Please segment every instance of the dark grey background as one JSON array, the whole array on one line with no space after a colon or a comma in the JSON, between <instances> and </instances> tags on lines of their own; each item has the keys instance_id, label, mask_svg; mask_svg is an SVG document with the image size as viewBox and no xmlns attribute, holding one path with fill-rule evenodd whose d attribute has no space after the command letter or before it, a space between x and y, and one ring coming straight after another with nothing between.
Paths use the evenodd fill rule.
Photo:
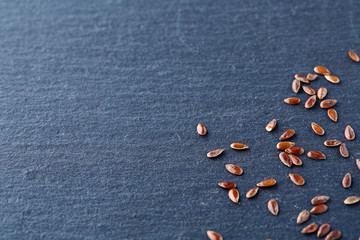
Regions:
<instances>
[{"instance_id":1,"label":"dark grey background","mask_svg":"<svg viewBox=\"0 0 360 240\"><path fill-rule=\"evenodd\" d=\"M294 222L300 210L311 208L310 199L319 194L331 195L327 214L312 216L309 222L326 223L343 232L343 239L356 239L360 234L360 205L345 206L342 202L348 195L360 195L360 171L355 168L355 157L360 158L359 137L352 142L346 141L351 156L344 160L336 150L323 147L323 141L332 138L344 140L343 131L349 123L360 137L359 111L360 65L351 61L347 55L348 49L360 53L360 1L149 1L30 1L0 1L0 122L1 126L0 177L0 232L3 239L207 239L206 230L211 229L221 233L225 239L315 239L314 235L306 237L299 233L302 228ZM294 95L289 87L295 73L307 74L317 65L326 65L341 81L339 85L331 84L322 77L309 84L316 89L323 85L328 88L328 97L338 99L339 122L335 123L329 120L325 111L318 106L308 111L302 106L308 95L300 92L301 104L295 107L284 104L283 99ZM329 157L324 161L315 161L302 156L303 166L289 169L278 160L275 145L280 134L289 128L296 129L295 142L307 150L321 150ZM233 181L238 184L241 197L240 206L230 202L225 191L216 187L219 181ZM275 178L278 182L276 187L260 191L256 198L248 200L244 197L247 190L266 178ZM275 217L266 210L266 202L273 198L280 203L280 215ZM223 166L227 163L237 164L245 170L241 177L229 174ZM296 186L287 178L290 172L301 174L307 182L303 187ZM324 127L327 135L320 137L314 134L309 126L312 120ZM226 148L225 153L216 160L206 159L206 152L218 148ZM229 144L236 141L249 144L250 150L240 152L229 149ZM341 179L348 171L354 176L351 189L342 188ZM209 135L202 137L195 133L198 121L208 126ZM264 128L272 118L278 118L279 125L273 133L267 133Z\"/></svg>"}]
</instances>

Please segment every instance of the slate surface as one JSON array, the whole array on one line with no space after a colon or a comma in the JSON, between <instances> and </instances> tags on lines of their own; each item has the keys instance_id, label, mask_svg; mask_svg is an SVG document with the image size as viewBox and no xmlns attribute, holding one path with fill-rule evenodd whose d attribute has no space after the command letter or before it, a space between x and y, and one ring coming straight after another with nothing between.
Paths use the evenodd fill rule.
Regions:
<instances>
[{"instance_id":1,"label":"slate surface","mask_svg":"<svg viewBox=\"0 0 360 240\"><path fill-rule=\"evenodd\" d=\"M355 157L360 158L359 139L346 143L352 155L344 160L336 150L323 147L323 141L332 137L344 141L343 130L350 123L359 135L360 65L351 61L346 54L350 48L360 54L360 1L354 1L131 1L31 1L7 0L0 2L0 122L1 126L0 177L0 239L207 239L206 230L211 229L221 233L225 239L315 239L315 235L304 237L294 219L301 210L311 208L310 199L319 194L331 195L327 214L311 217L310 222L327 223L343 232L343 239L356 239L360 234L360 205L346 207L342 202L348 195L360 195L360 171L355 168ZM339 85L334 85L321 78L310 84L313 88L328 87L328 97L338 99L339 122L335 123L327 119L326 111L317 106L307 111L302 105L288 106L281 100L294 95L289 87L295 73L308 74L315 65L325 65L342 80ZM296 129L295 142L307 150L321 150L329 157L324 161L315 161L303 156L304 166L289 169L280 163L275 145L280 134L289 128ZM219 181L235 181L239 186L242 202L238 206L230 202L225 191L216 187ZM243 195L257 183L269 177L278 180L277 187L261 190L256 198L247 201ZM226 163L238 164L245 170L242 176L232 176L223 168ZM280 205L280 215L274 218L266 209L268 199L276 199ZM303 187L296 186L287 178L290 172L301 174L307 182ZM239 152L229 149L228 145L236 140L250 145L250 150ZM217 148L226 148L224 155L215 160L206 159L206 152ZM312 120L324 127L327 135L320 137L315 135L309 126ZM354 176L351 189L341 188L341 179L348 171ZM273 118L278 118L279 125L273 133L267 133L263 127ZM210 132L204 138L194 132L198 122L205 124ZM303 103L307 98L306 94L299 93Z\"/></svg>"}]
</instances>

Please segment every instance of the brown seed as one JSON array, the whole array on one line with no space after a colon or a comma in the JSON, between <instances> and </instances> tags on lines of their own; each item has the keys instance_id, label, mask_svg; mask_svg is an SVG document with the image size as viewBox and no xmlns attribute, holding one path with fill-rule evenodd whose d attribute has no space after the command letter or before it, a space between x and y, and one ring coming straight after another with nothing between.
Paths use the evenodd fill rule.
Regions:
<instances>
[{"instance_id":1,"label":"brown seed","mask_svg":"<svg viewBox=\"0 0 360 240\"><path fill-rule=\"evenodd\" d=\"M286 142L279 142L276 147L278 148L276 149L283 150L284 150L295 145L295 144L294 142L290 142L284 141Z\"/></svg>"},{"instance_id":2,"label":"brown seed","mask_svg":"<svg viewBox=\"0 0 360 240\"><path fill-rule=\"evenodd\" d=\"M332 121L337 122L338 118L338 115L336 110L334 109L328 109L328 113L327 111L329 117Z\"/></svg>"},{"instance_id":3,"label":"brown seed","mask_svg":"<svg viewBox=\"0 0 360 240\"><path fill-rule=\"evenodd\" d=\"M199 135L206 135L207 131L206 127L202 124L200 122L197 126L197 131Z\"/></svg>"},{"instance_id":4,"label":"brown seed","mask_svg":"<svg viewBox=\"0 0 360 240\"><path fill-rule=\"evenodd\" d=\"M219 234L213 231L209 230L208 229L207 234L208 238L211 240L223 240L222 236Z\"/></svg>"},{"instance_id":5,"label":"brown seed","mask_svg":"<svg viewBox=\"0 0 360 240\"><path fill-rule=\"evenodd\" d=\"M344 201L345 204L348 205L354 204L360 201L360 197L354 196L349 196L351 197L347 197Z\"/></svg>"},{"instance_id":6,"label":"brown seed","mask_svg":"<svg viewBox=\"0 0 360 240\"><path fill-rule=\"evenodd\" d=\"M267 179L269 180L265 180L259 183L257 183L257 186L260 187L270 187L276 184L276 180L274 179Z\"/></svg>"},{"instance_id":7,"label":"brown seed","mask_svg":"<svg viewBox=\"0 0 360 240\"><path fill-rule=\"evenodd\" d=\"M232 189L236 188L236 184L232 182L222 182L218 183L219 186L226 189Z\"/></svg>"},{"instance_id":8,"label":"brown seed","mask_svg":"<svg viewBox=\"0 0 360 240\"><path fill-rule=\"evenodd\" d=\"M322 153L318 151L309 151L307 154L307 155L309 158L319 160L326 159L326 156Z\"/></svg>"},{"instance_id":9,"label":"brown seed","mask_svg":"<svg viewBox=\"0 0 360 240\"><path fill-rule=\"evenodd\" d=\"M296 79L300 81L305 83L309 83L309 80L304 76L300 74L295 74L294 78L295 76L295 80Z\"/></svg>"},{"instance_id":10,"label":"brown seed","mask_svg":"<svg viewBox=\"0 0 360 240\"><path fill-rule=\"evenodd\" d=\"M214 150L207 153L207 157L212 158L219 156L224 150L225 149L216 149L218 150Z\"/></svg>"},{"instance_id":11,"label":"brown seed","mask_svg":"<svg viewBox=\"0 0 360 240\"><path fill-rule=\"evenodd\" d=\"M280 159L282 163L288 167L291 167L292 166L292 162L288 154L284 152L281 152L279 155L279 159Z\"/></svg>"},{"instance_id":12,"label":"brown seed","mask_svg":"<svg viewBox=\"0 0 360 240\"><path fill-rule=\"evenodd\" d=\"M338 140L334 139L330 140L328 140L324 141L324 145L328 147L334 147L339 146L342 142Z\"/></svg>"},{"instance_id":13,"label":"brown seed","mask_svg":"<svg viewBox=\"0 0 360 240\"><path fill-rule=\"evenodd\" d=\"M317 232L317 237L320 238L324 236L329 233L331 226L328 224L322 224L319 228Z\"/></svg>"},{"instance_id":14,"label":"brown seed","mask_svg":"<svg viewBox=\"0 0 360 240\"><path fill-rule=\"evenodd\" d=\"M317 74L308 73L307 78L310 82L311 81L315 80L318 76Z\"/></svg>"},{"instance_id":15,"label":"brown seed","mask_svg":"<svg viewBox=\"0 0 360 240\"><path fill-rule=\"evenodd\" d=\"M288 98L284 99L284 102L290 105L295 105L301 102L301 100L299 98L293 97L292 98Z\"/></svg>"},{"instance_id":16,"label":"brown seed","mask_svg":"<svg viewBox=\"0 0 360 240\"><path fill-rule=\"evenodd\" d=\"M287 139L291 137L295 134L295 131L293 129L289 129L280 136L279 140L283 140Z\"/></svg>"},{"instance_id":17,"label":"brown seed","mask_svg":"<svg viewBox=\"0 0 360 240\"><path fill-rule=\"evenodd\" d=\"M284 151L290 154L298 155L298 156L303 154L304 153L304 149L298 146L295 146L288 148Z\"/></svg>"},{"instance_id":18,"label":"brown seed","mask_svg":"<svg viewBox=\"0 0 360 240\"><path fill-rule=\"evenodd\" d=\"M300 89L300 85L301 85L299 80L295 79L294 79L291 86L292 90L294 93L298 93L299 89Z\"/></svg>"},{"instance_id":19,"label":"brown seed","mask_svg":"<svg viewBox=\"0 0 360 240\"><path fill-rule=\"evenodd\" d=\"M269 200L267 205L268 209L270 212L271 213L276 216L277 214L278 216L279 208L278 204L275 200L271 199L273 200Z\"/></svg>"},{"instance_id":20,"label":"brown seed","mask_svg":"<svg viewBox=\"0 0 360 240\"><path fill-rule=\"evenodd\" d=\"M355 136L355 132L354 131L350 126L351 125L347 125L345 129L344 134L347 140L352 141L350 140L354 140Z\"/></svg>"},{"instance_id":21,"label":"brown seed","mask_svg":"<svg viewBox=\"0 0 360 240\"><path fill-rule=\"evenodd\" d=\"M239 201L239 193L237 189L230 189L228 193L228 197L231 198L229 199L235 203L238 203Z\"/></svg>"},{"instance_id":22,"label":"brown seed","mask_svg":"<svg viewBox=\"0 0 360 240\"><path fill-rule=\"evenodd\" d=\"M274 129L277 123L277 121L278 120L274 119L272 120L268 123L266 127L266 131L270 132L271 131Z\"/></svg>"},{"instance_id":23,"label":"brown seed","mask_svg":"<svg viewBox=\"0 0 360 240\"><path fill-rule=\"evenodd\" d=\"M358 169L360 170L360 159L356 159L356 164Z\"/></svg>"},{"instance_id":24,"label":"brown seed","mask_svg":"<svg viewBox=\"0 0 360 240\"><path fill-rule=\"evenodd\" d=\"M314 68L314 72L315 72L322 75L330 75L330 72L326 67L322 66L317 66L315 67Z\"/></svg>"},{"instance_id":25,"label":"brown seed","mask_svg":"<svg viewBox=\"0 0 360 240\"><path fill-rule=\"evenodd\" d=\"M337 102L337 100L335 99L329 99L321 101L320 106L320 107L325 109L333 107Z\"/></svg>"},{"instance_id":26,"label":"brown seed","mask_svg":"<svg viewBox=\"0 0 360 240\"><path fill-rule=\"evenodd\" d=\"M325 240L336 240L340 239L342 235L340 231L332 231L326 236Z\"/></svg>"},{"instance_id":27,"label":"brown seed","mask_svg":"<svg viewBox=\"0 0 360 240\"><path fill-rule=\"evenodd\" d=\"M299 166L303 165L302 164L302 160L298 157L294 155L289 155L290 159L294 165Z\"/></svg>"},{"instance_id":28,"label":"brown seed","mask_svg":"<svg viewBox=\"0 0 360 240\"><path fill-rule=\"evenodd\" d=\"M344 177L342 181L342 184L344 188L349 188L351 185L351 174L349 173L347 173Z\"/></svg>"},{"instance_id":29,"label":"brown seed","mask_svg":"<svg viewBox=\"0 0 360 240\"><path fill-rule=\"evenodd\" d=\"M340 80L339 79L337 76L329 75L325 75L325 77L329 82L337 84L337 82L338 84Z\"/></svg>"},{"instance_id":30,"label":"brown seed","mask_svg":"<svg viewBox=\"0 0 360 240\"><path fill-rule=\"evenodd\" d=\"M251 189L246 193L246 198L248 198L248 199L253 197L257 194L259 187L255 187Z\"/></svg>"},{"instance_id":31,"label":"brown seed","mask_svg":"<svg viewBox=\"0 0 360 240\"><path fill-rule=\"evenodd\" d=\"M356 62L360 62L358 61L360 60L357 54L351 51L349 51L348 54L351 59Z\"/></svg>"},{"instance_id":32,"label":"brown seed","mask_svg":"<svg viewBox=\"0 0 360 240\"><path fill-rule=\"evenodd\" d=\"M315 133L319 135L324 135L325 133L324 129L320 126L317 124L313 122L312 121L311 126L312 128Z\"/></svg>"},{"instance_id":33,"label":"brown seed","mask_svg":"<svg viewBox=\"0 0 360 240\"><path fill-rule=\"evenodd\" d=\"M317 92L317 95L320 100L322 100L327 94L327 89L324 87L320 87Z\"/></svg>"},{"instance_id":34,"label":"brown seed","mask_svg":"<svg viewBox=\"0 0 360 240\"><path fill-rule=\"evenodd\" d=\"M306 85L303 85L302 88L306 94L307 93L309 95L315 95L316 93L314 89Z\"/></svg>"},{"instance_id":35,"label":"brown seed","mask_svg":"<svg viewBox=\"0 0 360 240\"><path fill-rule=\"evenodd\" d=\"M316 102L316 96L314 95L310 97L309 97L306 102L305 101L304 107L308 109L312 108L314 106Z\"/></svg>"},{"instance_id":36,"label":"brown seed","mask_svg":"<svg viewBox=\"0 0 360 240\"><path fill-rule=\"evenodd\" d=\"M231 148L237 150L242 150L250 148L246 145L242 143L232 143L230 146Z\"/></svg>"},{"instance_id":37,"label":"brown seed","mask_svg":"<svg viewBox=\"0 0 360 240\"><path fill-rule=\"evenodd\" d=\"M308 220L310 216L310 215L309 211L305 210L304 210L300 212L297 218L297 224L301 224L307 221L308 221Z\"/></svg>"},{"instance_id":38,"label":"brown seed","mask_svg":"<svg viewBox=\"0 0 360 240\"><path fill-rule=\"evenodd\" d=\"M327 196L316 196L318 197L314 197L311 201L311 202L313 205L317 205L326 203L329 199L331 197Z\"/></svg>"},{"instance_id":39,"label":"brown seed","mask_svg":"<svg viewBox=\"0 0 360 240\"><path fill-rule=\"evenodd\" d=\"M297 174L290 173L289 176L292 182L297 185L300 186L304 185L305 181L303 177Z\"/></svg>"},{"instance_id":40,"label":"brown seed","mask_svg":"<svg viewBox=\"0 0 360 240\"><path fill-rule=\"evenodd\" d=\"M310 213L315 214L321 214L326 212L328 208L325 204L321 204L314 206L310 211Z\"/></svg>"},{"instance_id":41,"label":"brown seed","mask_svg":"<svg viewBox=\"0 0 360 240\"><path fill-rule=\"evenodd\" d=\"M317 232L318 226L318 225L314 223L313 223L311 224L310 224L304 228L302 229L301 233L306 234L310 234L315 232L316 230Z\"/></svg>"},{"instance_id":42,"label":"brown seed","mask_svg":"<svg viewBox=\"0 0 360 240\"><path fill-rule=\"evenodd\" d=\"M227 170L231 173L235 175L241 175L243 173L243 169L241 167L231 164L226 164L225 166Z\"/></svg>"},{"instance_id":43,"label":"brown seed","mask_svg":"<svg viewBox=\"0 0 360 240\"><path fill-rule=\"evenodd\" d=\"M340 153L343 157L347 158L349 156L349 152L347 148L345 143L342 143L339 148Z\"/></svg>"}]
</instances>

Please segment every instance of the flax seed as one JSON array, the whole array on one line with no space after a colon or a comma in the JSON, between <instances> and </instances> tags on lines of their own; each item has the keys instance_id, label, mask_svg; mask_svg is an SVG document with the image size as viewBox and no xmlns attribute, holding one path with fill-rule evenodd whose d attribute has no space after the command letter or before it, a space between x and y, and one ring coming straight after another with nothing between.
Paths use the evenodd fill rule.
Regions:
<instances>
[{"instance_id":1,"label":"flax seed","mask_svg":"<svg viewBox=\"0 0 360 240\"><path fill-rule=\"evenodd\" d=\"M228 171L233 174L236 175L241 175L243 173L243 169L241 167L231 164L226 164L225 166L227 170Z\"/></svg>"},{"instance_id":2,"label":"flax seed","mask_svg":"<svg viewBox=\"0 0 360 240\"><path fill-rule=\"evenodd\" d=\"M330 140L328 140L324 141L324 145L328 147L334 147L339 146L342 142L338 140L334 139Z\"/></svg>"},{"instance_id":3,"label":"flax seed","mask_svg":"<svg viewBox=\"0 0 360 240\"><path fill-rule=\"evenodd\" d=\"M296 79L300 81L305 83L309 83L309 80L304 76L300 74L295 74L294 78L295 76L295 80Z\"/></svg>"},{"instance_id":4,"label":"flax seed","mask_svg":"<svg viewBox=\"0 0 360 240\"><path fill-rule=\"evenodd\" d=\"M219 156L224 150L225 149L216 149L218 150L214 150L207 153L207 157L212 158Z\"/></svg>"},{"instance_id":5,"label":"flax seed","mask_svg":"<svg viewBox=\"0 0 360 240\"><path fill-rule=\"evenodd\" d=\"M267 179L269 180L265 180L259 183L257 183L257 186L260 187L270 187L275 185L276 184L276 180L274 179Z\"/></svg>"},{"instance_id":6,"label":"flax seed","mask_svg":"<svg viewBox=\"0 0 360 240\"><path fill-rule=\"evenodd\" d=\"M247 199L254 197L257 193L259 189L259 187L255 187L251 189L246 193L246 198L249 198Z\"/></svg>"},{"instance_id":7,"label":"flax seed","mask_svg":"<svg viewBox=\"0 0 360 240\"><path fill-rule=\"evenodd\" d=\"M322 75L330 75L330 72L326 67L322 66L317 66L315 67L314 68L314 72L315 72Z\"/></svg>"},{"instance_id":8,"label":"flax seed","mask_svg":"<svg viewBox=\"0 0 360 240\"><path fill-rule=\"evenodd\" d=\"M354 196L349 196L351 197L347 197L344 201L345 204L347 205L351 205L356 203L360 201L360 197Z\"/></svg>"},{"instance_id":9,"label":"flax seed","mask_svg":"<svg viewBox=\"0 0 360 240\"><path fill-rule=\"evenodd\" d=\"M349 188L351 185L351 181L352 183L351 178L351 174L349 173L347 173L344 177L342 181L342 184L344 188Z\"/></svg>"},{"instance_id":10,"label":"flax seed","mask_svg":"<svg viewBox=\"0 0 360 240\"><path fill-rule=\"evenodd\" d=\"M314 95L310 97L309 97L306 102L305 101L304 107L308 109L312 108L314 106L316 102L316 96Z\"/></svg>"},{"instance_id":11,"label":"flax seed","mask_svg":"<svg viewBox=\"0 0 360 240\"><path fill-rule=\"evenodd\" d=\"M328 209L328 207L324 204L320 204L315 206L310 210L310 213L315 214L320 214L325 213Z\"/></svg>"},{"instance_id":12,"label":"flax seed","mask_svg":"<svg viewBox=\"0 0 360 240\"><path fill-rule=\"evenodd\" d=\"M328 109L328 116L332 121L337 122L338 118L338 115L336 110L334 109Z\"/></svg>"},{"instance_id":13,"label":"flax seed","mask_svg":"<svg viewBox=\"0 0 360 240\"><path fill-rule=\"evenodd\" d=\"M322 100L327 94L327 89L324 87L320 87L317 92L317 97L320 99L318 100Z\"/></svg>"},{"instance_id":14,"label":"flax seed","mask_svg":"<svg viewBox=\"0 0 360 240\"><path fill-rule=\"evenodd\" d=\"M302 164L302 160L298 157L294 155L289 155L290 159L294 165L299 166L303 165Z\"/></svg>"},{"instance_id":15,"label":"flax seed","mask_svg":"<svg viewBox=\"0 0 360 240\"><path fill-rule=\"evenodd\" d=\"M288 148L284 151L290 154L296 155L298 156L303 154L304 153L304 149L298 146L295 146Z\"/></svg>"},{"instance_id":16,"label":"flax seed","mask_svg":"<svg viewBox=\"0 0 360 240\"><path fill-rule=\"evenodd\" d=\"M332 231L326 236L325 240L336 240L340 239L342 235L340 231Z\"/></svg>"},{"instance_id":17,"label":"flax seed","mask_svg":"<svg viewBox=\"0 0 360 240\"><path fill-rule=\"evenodd\" d=\"M358 169L360 170L360 159L356 159L356 164Z\"/></svg>"},{"instance_id":18,"label":"flax seed","mask_svg":"<svg viewBox=\"0 0 360 240\"><path fill-rule=\"evenodd\" d=\"M350 140L354 140L355 136L355 132L354 131L351 127L350 125L347 125L345 129L344 134L347 140L352 141Z\"/></svg>"},{"instance_id":19,"label":"flax seed","mask_svg":"<svg viewBox=\"0 0 360 240\"><path fill-rule=\"evenodd\" d=\"M349 157L349 152L347 148L345 143L342 143L339 148L339 151L342 156L346 158Z\"/></svg>"},{"instance_id":20,"label":"flax seed","mask_svg":"<svg viewBox=\"0 0 360 240\"><path fill-rule=\"evenodd\" d=\"M206 127L202 124L200 122L197 126L197 131L199 135L206 135L207 131Z\"/></svg>"},{"instance_id":21,"label":"flax seed","mask_svg":"<svg viewBox=\"0 0 360 240\"><path fill-rule=\"evenodd\" d=\"M291 167L292 166L292 162L288 154L284 152L281 152L279 155L279 159L280 159L282 163L288 167Z\"/></svg>"},{"instance_id":22,"label":"flax seed","mask_svg":"<svg viewBox=\"0 0 360 240\"><path fill-rule=\"evenodd\" d=\"M325 77L329 82L337 84L337 82L338 84L340 80L339 79L337 76L329 75L325 75Z\"/></svg>"},{"instance_id":23,"label":"flax seed","mask_svg":"<svg viewBox=\"0 0 360 240\"><path fill-rule=\"evenodd\" d=\"M285 140L291 137L295 134L295 131L293 129L289 129L280 136L279 140Z\"/></svg>"},{"instance_id":24,"label":"flax seed","mask_svg":"<svg viewBox=\"0 0 360 240\"><path fill-rule=\"evenodd\" d=\"M208 229L207 234L208 238L211 240L223 240L222 236L219 234L213 231L209 230Z\"/></svg>"},{"instance_id":25,"label":"flax seed","mask_svg":"<svg viewBox=\"0 0 360 240\"><path fill-rule=\"evenodd\" d=\"M270 212L271 213L275 216L278 215L279 209L278 203L274 200L272 199L268 201L267 207Z\"/></svg>"},{"instance_id":26,"label":"flax seed","mask_svg":"<svg viewBox=\"0 0 360 240\"><path fill-rule=\"evenodd\" d=\"M297 224L301 224L307 221L308 221L308 220L310 216L310 212L306 210L304 210L300 212L297 218Z\"/></svg>"},{"instance_id":27,"label":"flax seed","mask_svg":"<svg viewBox=\"0 0 360 240\"><path fill-rule=\"evenodd\" d=\"M299 98L293 97L292 98L288 98L284 99L284 102L290 105L295 105L301 102L301 100Z\"/></svg>"},{"instance_id":28,"label":"flax seed","mask_svg":"<svg viewBox=\"0 0 360 240\"><path fill-rule=\"evenodd\" d=\"M300 89L300 85L301 85L300 81L296 79L294 79L291 86L292 90L294 93L298 93L299 89Z\"/></svg>"},{"instance_id":29,"label":"flax seed","mask_svg":"<svg viewBox=\"0 0 360 240\"><path fill-rule=\"evenodd\" d=\"M318 197L314 197L311 201L311 202L313 205L317 205L326 203L329 199L331 197L327 196L316 196Z\"/></svg>"},{"instance_id":30,"label":"flax seed","mask_svg":"<svg viewBox=\"0 0 360 240\"><path fill-rule=\"evenodd\" d=\"M322 153L318 151L309 151L307 154L307 155L309 158L318 160L322 160L326 159L326 156Z\"/></svg>"},{"instance_id":31,"label":"flax seed","mask_svg":"<svg viewBox=\"0 0 360 240\"><path fill-rule=\"evenodd\" d=\"M229 199L235 203L238 203L239 201L239 193L237 189L230 189L228 193L228 197L231 198Z\"/></svg>"},{"instance_id":32,"label":"flax seed","mask_svg":"<svg viewBox=\"0 0 360 240\"><path fill-rule=\"evenodd\" d=\"M284 141L286 142L279 142L276 147L278 148L276 149L283 150L284 150L295 145L295 144L294 142L290 142Z\"/></svg>"},{"instance_id":33,"label":"flax seed","mask_svg":"<svg viewBox=\"0 0 360 240\"><path fill-rule=\"evenodd\" d=\"M242 143L232 143L230 146L231 148L237 150L242 150L250 148L246 145Z\"/></svg>"},{"instance_id":34,"label":"flax seed","mask_svg":"<svg viewBox=\"0 0 360 240\"><path fill-rule=\"evenodd\" d=\"M317 124L313 122L312 121L311 126L314 132L318 135L320 135L320 136L325 134L325 132L323 128Z\"/></svg>"},{"instance_id":35,"label":"flax seed","mask_svg":"<svg viewBox=\"0 0 360 240\"><path fill-rule=\"evenodd\" d=\"M315 79L319 76L316 74L308 73L307 75L307 79L310 81L316 80Z\"/></svg>"},{"instance_id":36,"label":"flax seed","mask_svg":"<svg viewBox=\"0 0 360 240\"><path fill-rule=\"evenodd\" d=\"M351 59L356 62L359 62L360 59L357 54L351 51L349 51L348 54Z\"/></svg>"},{"instance_id":37,"label":"flax seed","mask_svg":"<svg viewBox=\"0 0 360 240\"><path fill-rule=\"evenodd\" d=\"M331 226L328 224L322 224L319 228L317 232L317 237L320 238L324 236L330 232L330 230Z\"/></svg>"},{"instance_id":38,"label":"flax seed","mask_svg":"<svg viewBox=\"0 0 360 240\"><path fill-rule=\"evenodd\" d=\"M218 183L219 186L226 189L232 189L236 188L236 184L232 182L222 182Z\"/></svg>"},{"instance_id":39,"label":"flax seed","mask_svg":"<svg viewBox=\"0 0 360 240\"><path fill-rule=\"evenodd\" d=\"M337 100L335 99L329 99L321 101L320 106L321 108L325 109L333 107L337 102Z\"/></svg>"},{"instance_id":40,"label":"flax seed","mask_svg":"<svg viewBox=\"0 0 360 240\"><path fill-rule=\"evenodd\" d=\"M297 185L300 186L304 185L305 181L303 177L297 174L290 173L289 176L292 182Z\"/></svg>"},{"instance_id":41,"label":"flax seed","mask_svg":"<svg viewBox=\"0 0 360 240\"><path fill-rule=\"evenodd\" d=\"M271 132L275 127L277 123L277 120L276 119L272 119L274 120L270 121L266 127L266 131Z\"/></svg>"},{"instance_id":42,"label":"flax seed","mask_svg":"<svg viewBox=\"0 0 360 240\"><path fill-rule=\"evenodd\" d=\"M316 91L312 88L306 85L303 85L302 88L306 94L307 93L309 95L315 95L316 93Z\"/></svg>"},{"instance_id":43,"label":"flax seed","mask_svg":"<svg viewBox=\"0 0 360 240\"><path fill-rule=\"evenodd\" d=\"M316 230L317 232L318 226L318 225L314 223L313 223L311 224L310 224L304 228L302 229L301 233L306 234L310 234L315 232Z\"/></svg>"}]
</instances>

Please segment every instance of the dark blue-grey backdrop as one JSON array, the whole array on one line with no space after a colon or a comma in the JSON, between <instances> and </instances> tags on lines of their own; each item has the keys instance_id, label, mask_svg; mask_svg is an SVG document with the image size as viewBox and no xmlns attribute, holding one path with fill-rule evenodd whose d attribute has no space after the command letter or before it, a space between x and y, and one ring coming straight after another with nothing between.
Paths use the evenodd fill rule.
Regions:
<instances>
[{"instance_id":1,"label":"dark blue-grey backdrop","mask_svg":"<svg viewBox=\"0 0 360 240\"><path fill-rule=\"evenodd\" d=\"M207 239L206 230L211 229L221 233L225 239L316 239L299 234L302 227L294 223L300 210L311 208L310 199L319 194L331 195L327 214L311 217L310 222L327 223L342 231L344 239L356 239L360 234L360 205L346 206L341 202L349 195L359 195L360 173L355 166L355 157L360 158L359 137L352 142L346 141L351 156L344 160L336 150L323 147L323 141L332 137L344 141L343 130L350 123L360 137L359 111L360 65L351 61L347 55L349 48L360 54L360 1L163 1L159 0L129 1L32 1L8 0L0 2L0 123L1 127L0 176L0 232L3 239ZM281 100L294 95L289 87L295 73L307 74L317 65L325 65L342 81L336 86L321 78L310 84L313 88L328 87L328 97L338 99L339 122L333 123L318 105L313 109L305 111L303 104L289 107ZM289 128L296 129L295 142L307 150L321 150L329 157L324 161L315 161L303 156L304 166L288 169L278 160L275 145L280 134ZM238 184L241 197L240 206L230 202L225 191L216 187L219 181L233 181ZM247 190L265 178L275 178L278 182L276 187L260 191L256 198L248 200L244 197ZM280 216L274 217L266 210L266 202L272 198L280 203ZM244 174L240 177L229 174L223 166L231 162L244 168ZM287 178L290 172L301 174L307 182L303 187L296 186ZM226 148L225 154L216 160L206 159L206 152L217 148ZM327 135L320 137L314 134L309 126L312 120L324 127ZM229 149L229 144L236 141L248 144L251 150L240 152ZM353 186L349 189L342 188L341 179L348 171L353 175ZM267 133L263 127L273 118L278 118L279 125L273 133ZM198 121L208 126L209 134L203 138L195 133ZM308 95L299 93L303 103Z\"/></svg>"}]
</instances>

